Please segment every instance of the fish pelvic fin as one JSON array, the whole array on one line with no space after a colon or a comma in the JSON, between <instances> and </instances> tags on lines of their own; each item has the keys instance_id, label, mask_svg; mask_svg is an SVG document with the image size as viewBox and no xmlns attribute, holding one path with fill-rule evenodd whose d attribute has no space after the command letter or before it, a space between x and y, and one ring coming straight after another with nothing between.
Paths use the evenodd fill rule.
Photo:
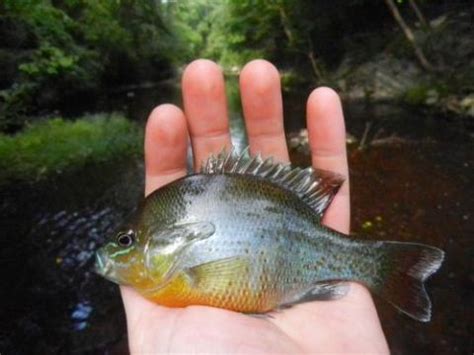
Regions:
<instances>
[{"instance_id":1,"label":"fish pelvic fin","mask_svg":"<svg viewBox=\"0 0 474 355\"><path fill-rule=\"evenodd\" d=\"M230 174L253 175L270 181L296 194L315 211L317 215L321 218L334 197L345 180L341 175L332 172L309 167L304 169L297 167L293 167L289 164L274 162L272 157L264 158L259 154L251 156L248 147L240 153L236 152L233 148L228 151L224 150L216 156L212 155L202 163L201 169L201 173L206 174Z\"/></svg>"},{"instance_id":2,"label":"fish pelvic fin","mask_svg":"<svg viewBox=\"0 0 474 355\"><path fill-rule=\"evenodd\" d=\"M384 261L381 266L377 280L372 286L375 292L384 298L402 312L419 321L426 322L431 321L431 302L425 288L424 282L428 278L440 268L444 258L444 252L438 248L422 244L414 243L392 242L382 242L381 249L384 257Z\"/></svg>"}]
</instances>

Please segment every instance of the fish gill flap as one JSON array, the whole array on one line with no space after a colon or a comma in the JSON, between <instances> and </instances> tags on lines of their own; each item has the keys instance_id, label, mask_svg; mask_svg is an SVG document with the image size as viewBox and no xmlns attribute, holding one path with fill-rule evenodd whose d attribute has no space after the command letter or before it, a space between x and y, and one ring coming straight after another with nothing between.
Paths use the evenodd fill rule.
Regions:
<instances>
[{"instance_id":1,"label":"fish gill flap","mask_svg":"<svg viewBox=\"0 0 474 355\"><path fill-rule=\"evenodd\" d=\"M206 174L235 174L252 175L264 178L285 188L295 193L314 210L321 217L344 181L343 176L329 171L311 168L302 169L298 167L294 168L289 164L279 163L275 163L272 157L263 159L260 154L254 156L250 156L248 146L244 151L239 154L233 148L229 151L224 150L216 156L212 155L202 164L201 173Z\"/></svg>"},{"instance_id":2,"label":"fish gill flap","mask_svg":"<svg viewBox=\"0 0 474 355\"><path fill-rule=\"evenodd\" d=\"M175 225L161 229L153 233L146 245L144 250L145 258L145 263L148 273L163 280L169 280L180 269L179 264L180 256L193 242L206 239L213 235L215 231L215 225L209 222L194 222Z\"/></svg>"},{"instance_id":3,"label":"fish gill flap","mask_svg":"<svg viewBox=\"0 0 474 355\"><path fill-rule=\"evenodd\" d=\"M215 231L215 227L213 223L204 221L194 222L173 225L160 229L153 233L147 246L150 248L159 249L154 252L158 251L162 254L172 254L188 245L192 242L206 239L213 235Z\"/></svg>"}]
</instances>

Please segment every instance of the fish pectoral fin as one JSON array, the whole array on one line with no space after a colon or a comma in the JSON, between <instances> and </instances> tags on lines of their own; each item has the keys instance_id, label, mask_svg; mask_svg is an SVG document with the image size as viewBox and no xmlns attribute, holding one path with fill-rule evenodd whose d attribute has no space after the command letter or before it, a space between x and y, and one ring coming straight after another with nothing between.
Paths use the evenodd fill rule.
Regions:
<instances>
[{"instance_id":1,"label":"fish pectoral fin","mask_svg":"<svg viewBox=\"0 0 474 355\"><path fill-rule=\"evenodd\" d=\"M154 279L154 282L158 285L163 285L167 284L179 273L180 269L180 265L175 255L162 255L158 253L148 252L145 259L145 267L147 271L147 275Z\"/></svg>"},{"instance_id":2,"label":"fish pectoral fin","mask_svg":"<svg viewBox=\"0 0 474 355\"><path fill-rule=\"evenodd\" d=\"M208 238L214 234L215 230L214 223L204 221L202 222L194 222L174 225L167 228L162 228L154 233L145 246L145 253L144 263L148 274L159 284L166 284L173 278L182 271L182 266L183 256L188 247L192 245L194 242Z\"/></svg>"},{"instance_id":3,"label":"fish pectoral fin","mask_svg":"<svg viewBox=\"0 0 474 355\"><path fill-rule=\"evenodd\" d=\"M297 295L291 300L285 302L278 307L281 308L288 308L296 304L314 301L322 301L339 299L346 295L350 289L350 285L348 283L340 281L331 281L329 282L319 282L315 284L307 290Z\"/></svg>"},{"instance_id":4,"label":"fish pectoral fin","mask_svg":"<svg viewBox=\"0 0 474 355\"><path fill-rule=\"evenodd\" d=\"M183 270L185 277L192 288L198 288L207 292L217 292L224 291L233 285L237 279L244 277L249 271L249 267L248 260L243 257L230 257L209 262L189 268Z\"/></svg>"},{"instance_id":5,"label":"fish pectoral fin","mask_svg":"<svg viewBox=\"0 0 474 355\"><path fill-rule=\"evenodd\" d=\"M158 292L167 286L176 279L179 275L179 268L177 264L171 264L164 267L154 272L148 274L153 278L154 282L152 287L142 290L143 294L154 294Z\"/></svg>"}]
</instances>

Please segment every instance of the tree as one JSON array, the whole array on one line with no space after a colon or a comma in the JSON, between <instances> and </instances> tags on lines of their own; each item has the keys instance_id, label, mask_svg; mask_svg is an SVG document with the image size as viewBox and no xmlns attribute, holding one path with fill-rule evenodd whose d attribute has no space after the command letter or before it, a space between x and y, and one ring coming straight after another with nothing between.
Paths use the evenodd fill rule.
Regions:
<instances>
[{"instance_id":1,"label":"tree","mask_svg":"<svg viewBox=\"0 0 474 355\"><path fill-rule=\"evenodd\" d=\"M414 50L415 55L419 62L422 67L423 68L428 71L432 71L434 68L425 56L421 47L417 44L416 39L412 31L403 18L393 0L385 0L385 4L386 3L394 18L398 24L401 28L406 38L412 46Z\"/></svg>"},{"instance_id":2,"label":"tree","mask_svg":"<svg viewBox=\"0 0 474 355\"><path fill-rule=\"evenodd\" d=\"M21 55L11 57L22 59L15 62L16 72L9 77L10 82L5 82L6 89L0 92L0 121L6 122L2 125L20 125L27 115L33 114L40 109L54 109L54 105L68 96L72 97L81 93L90 93L104 87L121 85L146 79L158 80L170 75L173 50L169 50L175 42L172 35L167 29L161 17L161 2L147 0L96 1L92 0L65 0L61 1L37 0L22 1L6 0L0 3L0 23L14 23L15 27L7 26L0 26L0 38L10 38L9 52L21 51ZM28 38L27 42L21 40L21 36Z\"/></svg>"}]
</instances>

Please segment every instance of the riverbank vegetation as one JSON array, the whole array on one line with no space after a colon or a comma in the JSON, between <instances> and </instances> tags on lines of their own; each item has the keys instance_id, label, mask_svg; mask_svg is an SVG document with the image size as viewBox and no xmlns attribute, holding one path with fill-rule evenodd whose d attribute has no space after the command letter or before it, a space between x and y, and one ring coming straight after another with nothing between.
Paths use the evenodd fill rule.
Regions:
<instances>
[{"instance_id":1,"label":"riverbank vegetation","mask_svg":"<svg viewBox=\"0 0 474 355\"><path fill-rule=\"evenodd\" d=\"M138 87L176 77L185 64L198 57L210 58L220 63L228 75L237 75L244 64L253 58L267 58L281 70L284 90L329 85L337 89L345 99L371 101L381 100L406 103L462 117L474 117L474 29L472 22L474 11L469 1L429 0L337 0L329 2L324 0L227 0L221 1L199 0L190 1L112 0L97 1L81 0L33 0L27 1L4 0L0 4L0 132L4 132L0 153L5 167L15 160L10 171L25 175L27 170L36 176L42 170L40 161L32 168L34 150L22 153L31 158L7 157L19 153L12 148L14 143L26 142L44 130L74 134L80 125L97 125L97 136L89 135L88 145L99 147L103 128L101 121L88 119L70 123L62 108L75 105L78 100L88 103L74 117L95 111L94 104L103 93L126 87ZM44 164L47 173L56 162L62 170L62 160L54 158L54 150L63 150L57 145L49 151L52 160ZM122 121L120 128L112 134L128 134ZM76 144L74 140L62 139L62 145ZM51 123L33 124L52 116ZM111 151L98 149L97 154L109 155ZM25 162L25 168L19 168L20 162ZM64 117L60 122L53 117Z\"/></svg>"},{"instance_id":2,"label":"riverbank vegetation","mask_svg":"<svg viewBox=\"0 0 474 355\"><path fill-rule=\"evenodd\" d=\"M124 158L142 155L142 133L136 124L118 114L88 116L74 121L67 121L61 118L53 118L28 125L21 133L14 135L0 134L0 182L11 180L36 180L68 170L79 169L86 164L103 162L118 157Z\"/></svg>"}]
</instances>

